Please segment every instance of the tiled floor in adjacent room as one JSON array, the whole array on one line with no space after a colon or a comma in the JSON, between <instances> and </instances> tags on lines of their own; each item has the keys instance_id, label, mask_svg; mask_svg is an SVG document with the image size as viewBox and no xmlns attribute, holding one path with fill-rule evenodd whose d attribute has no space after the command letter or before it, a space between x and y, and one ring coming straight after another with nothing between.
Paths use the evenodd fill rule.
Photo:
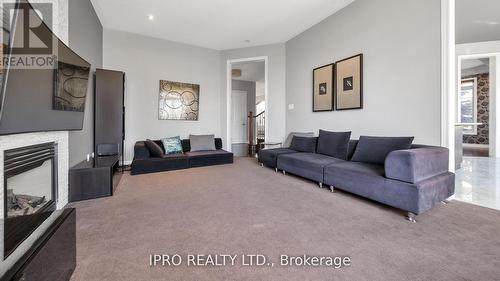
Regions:
<instances>
[{"instance_id":1,"label":"tiled floor in adjacent room","mask_svg":"<svg viewBox=\"0 0 500 281\"><path fill-rule=\"evenodd\" d=\"M456 172L456 192L455 199L466 202L482 206L500 210L500 158L474 157L464 157L464 161L461 169Z\"/></svg>"}]
</instances>

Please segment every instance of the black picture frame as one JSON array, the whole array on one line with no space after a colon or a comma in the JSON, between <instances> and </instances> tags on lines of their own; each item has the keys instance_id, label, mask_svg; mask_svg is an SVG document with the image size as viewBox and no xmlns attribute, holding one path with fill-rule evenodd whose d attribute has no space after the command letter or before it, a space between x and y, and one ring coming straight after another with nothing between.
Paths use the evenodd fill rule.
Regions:
<instances>
[{"instance_id":1,"label":"black picture frame","mask_svg":"<svg viewBox=\"0 0 500 281\"><path fill-rule=\"evenodd\" d=\"M320 66L313 69L312 84L312 111L315 112L329 112L334 111L334 103L335 103L334 99L335 95L334 91L336 90L335 73L335 63L332 63ZM331 97L331 101L330 108L328 109L316 109L315 105L316 87L316 73L317 71L327 67L331 67L332 76L331 78L331 82L329 86L328 85L326 86L330 88ZM323 82L318 85L325 84L325 82L324 82ZM322 97L326 94L321 94ZM328 88L327 90L327 95L328 93ZM319 90L318 88L318 92L319 94Z\"/></svg>"},{"instance_id":2,"label":"black picture frame","mask_svg":"<svg viewBox=\"0 0 500 281\"><path fill-rule=\"evenodd\" d=\"M361 53L356 55L340 60L335 63L335 89L334 94L335 106L334 106L336 111L349 110L363 109L364 107L364 92L363 88L364 72L363 70L364 66L364 55ZM339 78L343 80L339 82L338 72L338 68L341 63L359 57L359 71L360 69L359 77L360 81L359 86L360 87L359 92L359 99L360 101L359 106L353 107L343 108L339 108L338 101L339 97L338 96L337 85L342 85L343 87L344 83L343 78ZM340 84L337 83L342 83Z\"/></svg>"}]
</instances>

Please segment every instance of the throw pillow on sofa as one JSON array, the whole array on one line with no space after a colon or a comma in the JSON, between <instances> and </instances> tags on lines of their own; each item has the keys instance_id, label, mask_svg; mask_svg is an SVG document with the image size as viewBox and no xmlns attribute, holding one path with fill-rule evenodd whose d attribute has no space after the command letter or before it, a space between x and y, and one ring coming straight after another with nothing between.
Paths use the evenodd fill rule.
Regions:
<instances>
[{"instance_id":1,"label":"throw pillow on sofa","mask_svg":"<svg viewBox=\"0 0 500 281\"><path fill-rule=\"evenodd\" d=\"M145 142L145 144L149 151L152 157L161 158L164 154L163 149L157 144L153 141L149 139L148 138Z\"/></svg>"},{"instance_id":2,"label":"throw pillow on sofa","mask_svg":"<svg viewBox=\"0 0 500 281\"><path fill-rule=\"evenodd\" d=\"M353 156L352 161L357 162L362 162L374 164L384 165L385 160L388 154L393 151L410 149L413 141L415 137L381 137L361 136L357 145L355 152Z\"/></svg>"},{"instance_id":3,"label":"throw pillow on sofa","mask_svg":"<svg viewBox=\"0 0 500 281\"><path fill-rule=\"evenodd\" d=\"M202 151L214 151L216 150L215 143L215 136L213 135L190 135L189 140L190 138L190 142L191 152Z\"/></svg>"},{"instance_id":4,"label":"throw pillow on sofa","mask_svg":"<svg viewBox=\"0 0 500 281\"><path fill-rule=\"evenodd\" d=\"M182 139L178 136L174 137L166 138L161 139L164 148L167 155L176 154L182 154L183 152L181 140Z\"/></svg>"},{"instance_id":5,"label":"throw pillow on sofa","mask_svg":"<svg viewBox=\"0 0 500 281\"><path fill-rule=\"evenodd\" d=\"M313 137L304 137L294 136L291 143L290 148L291 149L300 152L315 153L316 151L317 142L317 138Z\"/></svg>"},{"instance_id":6,"label":"throw pillow on sofa","mask_svg":"<svg viewBox=\"0 0 500 281\"><path fill-rule=\"evenodd\" d=\"M338 159L347 160L348 148L349 143L351 135L351 132L332 132L321 130L319 132L318 144L317 149L317 153L333 157Z\"/></svg>"},{"instance_id":7,"label":"throw pillow on sofa","mask_svg":"<svg viewBox=\"0 0 500 281\"><path fill-rule=\"evenodd\" d=\"M283 145L284 148L289 148L291 144L292 140L294 136L303 137L314 137L314 133L312 132L291 132L287 137Z\"/></svg>"}]
</instances>

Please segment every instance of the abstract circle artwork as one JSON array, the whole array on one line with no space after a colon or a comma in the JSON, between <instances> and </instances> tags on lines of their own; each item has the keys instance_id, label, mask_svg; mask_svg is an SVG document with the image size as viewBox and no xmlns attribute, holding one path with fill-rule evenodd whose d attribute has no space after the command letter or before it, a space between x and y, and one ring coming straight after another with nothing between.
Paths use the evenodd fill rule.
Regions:
<instances>
[{"instance_id":1,"label":"abstract circle artwork","mask_svg":"<svg viewBox=\"0 0 500 281\"><path fill-rule=\"evenodd\" d=\"M199 97L200 85L185 83L160 80L159 103L159 120L189 120L194 121L198 120L199 110Z\"/></svg>"}]
</instances>

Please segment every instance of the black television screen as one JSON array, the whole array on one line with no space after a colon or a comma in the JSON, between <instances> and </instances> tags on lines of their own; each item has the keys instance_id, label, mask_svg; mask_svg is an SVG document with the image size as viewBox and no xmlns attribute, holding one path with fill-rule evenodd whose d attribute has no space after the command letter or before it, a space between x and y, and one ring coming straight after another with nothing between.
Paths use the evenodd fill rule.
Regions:
<instances>
[{"instance_id":1,"label":"black television screen","mask_svg":"<svg viewBox=\"0 0 500 281\"><path fill-rule=\"evenodd\" d=\"M4 28L4 41L9 43L3 45L3 53L2 64L4 68L2 75L3 84L0 102L0 135L46 131L75 130L82 130L90 72L90 64L74 52L60 40L42 20L38 14L26 0L17 1L9 28ZM29 15L30 22L26 23L24 15ZM30 37L24 36L29 31ZM27 45L26 40L31 40ZM36 48L30 47L35 44Z\"/></svg>"}]
</instances>

